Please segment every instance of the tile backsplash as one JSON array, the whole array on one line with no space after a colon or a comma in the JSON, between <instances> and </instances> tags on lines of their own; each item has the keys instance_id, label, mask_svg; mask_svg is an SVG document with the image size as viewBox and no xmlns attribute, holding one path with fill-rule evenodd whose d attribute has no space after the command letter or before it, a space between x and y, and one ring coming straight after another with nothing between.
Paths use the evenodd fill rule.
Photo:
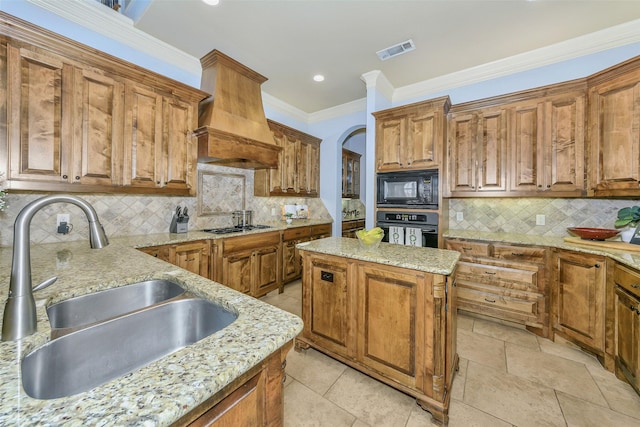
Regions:
<instances>
[{"instance_id":1,"label":"tile backsplash","mask_svg":"<svg viewBox=\"0 0 640 427\"><path fill-rule=\"evenodd\" d=\"M626 206L640 205L640 200L628 199L519 198L478 198L474 199L449 199L449 229L495 232L508 232L535 235L558 236L565 236L569 235L565 228L574 226L583 227L612 228L617 216L618 210ZM536 215L545 215L545 225L536 225ZM455 215L462 212L463 219L459 222Z\"/></svg>"},{"instance_id":2,"label":"tile backsplash","mask_svg":"<svg viewBox=\"0 0 640 427\"><path fill-rule=\"evenodd\" d=\"M188 208L190 218L189 229L194 230L232 225L231 211L241 209L253 210L253 224L280 221L281 205L286 204L307 204L312 219L332 219L320 198L254 197L253 192L253 171L249 170L216 166L198 163L199 181L202 190L197 197L117 194L76 194L93 205L109 237L168 232L172 215L178 205ZM34 216L31 226L31 241L35 243L49 243L88 239L88 224L82 211L74 205L57 203L45 207ZM34 200L50 193L9 193L6 199L8 207L5 211L0 212L0 246L11 246L13 238L13 227L16 216L25 205ZM68 235L56 234L56 218L58 213L70 213L73 228ZM276 216L270 215L275 208Z\"/></svg>"}]
</instances>

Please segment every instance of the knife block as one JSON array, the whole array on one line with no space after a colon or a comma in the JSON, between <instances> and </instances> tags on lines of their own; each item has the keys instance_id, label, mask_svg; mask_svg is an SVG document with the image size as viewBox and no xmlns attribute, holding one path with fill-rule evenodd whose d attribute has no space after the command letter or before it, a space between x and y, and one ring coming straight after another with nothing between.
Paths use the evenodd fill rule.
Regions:
<instances>
[{"instance_id":1,"label":"knife block","mask_svg":"<svg viewBox=\"0 0 640 427\"><path fill-rule=\"evenodd\" d=\"M188 232L188 217L180 217L180 218L175 214L174 214L171 221L169 233L184 233Z\"/></svg>"}]
</instances>

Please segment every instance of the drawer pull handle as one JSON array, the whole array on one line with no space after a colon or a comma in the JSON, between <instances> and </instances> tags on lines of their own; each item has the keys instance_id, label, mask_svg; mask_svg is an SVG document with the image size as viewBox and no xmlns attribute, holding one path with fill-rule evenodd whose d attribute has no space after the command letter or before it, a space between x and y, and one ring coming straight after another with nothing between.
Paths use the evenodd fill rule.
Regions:
<instances>
[{"instance_id":1,"label":"drawer pull handle","mask_svg":"<svg viewBox=\"0 0 640 427\"><path fill-rule=\"evenodd\" d=\"M463 247L461 248L465 251L469 251L473 250L473 248L467 247Z\"/></svg>"},{"instance_id":2,"label":"drawer pull handle","mask_svg":"<svg viewBox=\"0 0 640 427\"><path fill-rule=\"evenodd\" d=\"M488 275L496 275L496 272L489 272L485 271L484 273Z\"/></svg>"},{"instance_id":3,"label":"drawer pull handle","mask_svg":"<svg viewBox=\"0 0 640 427\"><path fill-rule=\"evenodd\" d=\"M495 303L496 301L495 299L491 299L484 297L486 298L484 298L486 302Z\"/></svg>"},{"instance_id":4,"label":"drawer pull handle","mask_svg":"<svg viewBox=\"0 0 640 427\"><path fill-rule=\"evenodd\" d=\"M512 252L512 256L521 257L525 256L525 254L523 253L518 253Z\"/></svg>"},{"instance_id":5,"label":"drawer pull handle","mask_svg":"<svg viewBox=\"0 0 640 427\"><path fill-rule=\"evenodd\" d=\"M195 258L189 258L191 259L186 259L186 261L191 262L191 261L195 261Z\"/></svg>"},{"instance_id":6,"label":"drawer pull handle","mask_svg":"<svg viewBox=\"0 0 640 427\"><path fill-rule=\"evenodd\" d=\"M635 283L630 286L635 289L640 289L640 285L636 283Z\"/></svg>"}]
</instances>

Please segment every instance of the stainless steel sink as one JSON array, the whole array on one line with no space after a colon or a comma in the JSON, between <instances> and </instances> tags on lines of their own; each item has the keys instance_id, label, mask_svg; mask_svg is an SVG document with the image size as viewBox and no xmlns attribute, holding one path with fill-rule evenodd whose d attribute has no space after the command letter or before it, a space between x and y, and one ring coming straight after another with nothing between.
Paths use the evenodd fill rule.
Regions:
<instances>
[{"instance_id":1,"label":"stainless steel sink","mask_svg":"<svg viewBox=\"0 0 640 427\"><path fill-rule=\"evenodd\" d=\"M131 372L200 340L226 327L236 319L237 315L220 306L204 299L189 298L171 301L93 325L53 340L31 352L22 360L22 380L24 389L29 396L39 399L51 399L69 396L86 391Z\"/></svg>"},{"instance_id":2,"label":"stainless steel sink","mask_svg":"<svg viewBox=\"0 0 640 427\"><path fill-rule=\"evenodd\" d=\"M47 308L47 312L52 329L76 328L88 325L147 307L183 294L185 290L178 285L168 280L156 279L123 286L69 299L53 305Z\"/></svg>"}]
</instances>

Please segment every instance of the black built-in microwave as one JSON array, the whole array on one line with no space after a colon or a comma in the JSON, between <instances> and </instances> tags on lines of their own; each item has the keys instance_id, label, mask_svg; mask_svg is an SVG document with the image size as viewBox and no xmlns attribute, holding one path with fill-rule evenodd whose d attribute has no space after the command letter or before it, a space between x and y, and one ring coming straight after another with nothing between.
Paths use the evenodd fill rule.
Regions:
<instances>
[{"instance_id":1,"label":"black built-in microwave","mask_svg":"<svg viewBox=\"0 0 640 427\"><path fill-rule=\"evenodd\" d=\"M428 209L438 209L438 169L377 173L377 207L411 208Z\"/></svg>"}]
</instances>

